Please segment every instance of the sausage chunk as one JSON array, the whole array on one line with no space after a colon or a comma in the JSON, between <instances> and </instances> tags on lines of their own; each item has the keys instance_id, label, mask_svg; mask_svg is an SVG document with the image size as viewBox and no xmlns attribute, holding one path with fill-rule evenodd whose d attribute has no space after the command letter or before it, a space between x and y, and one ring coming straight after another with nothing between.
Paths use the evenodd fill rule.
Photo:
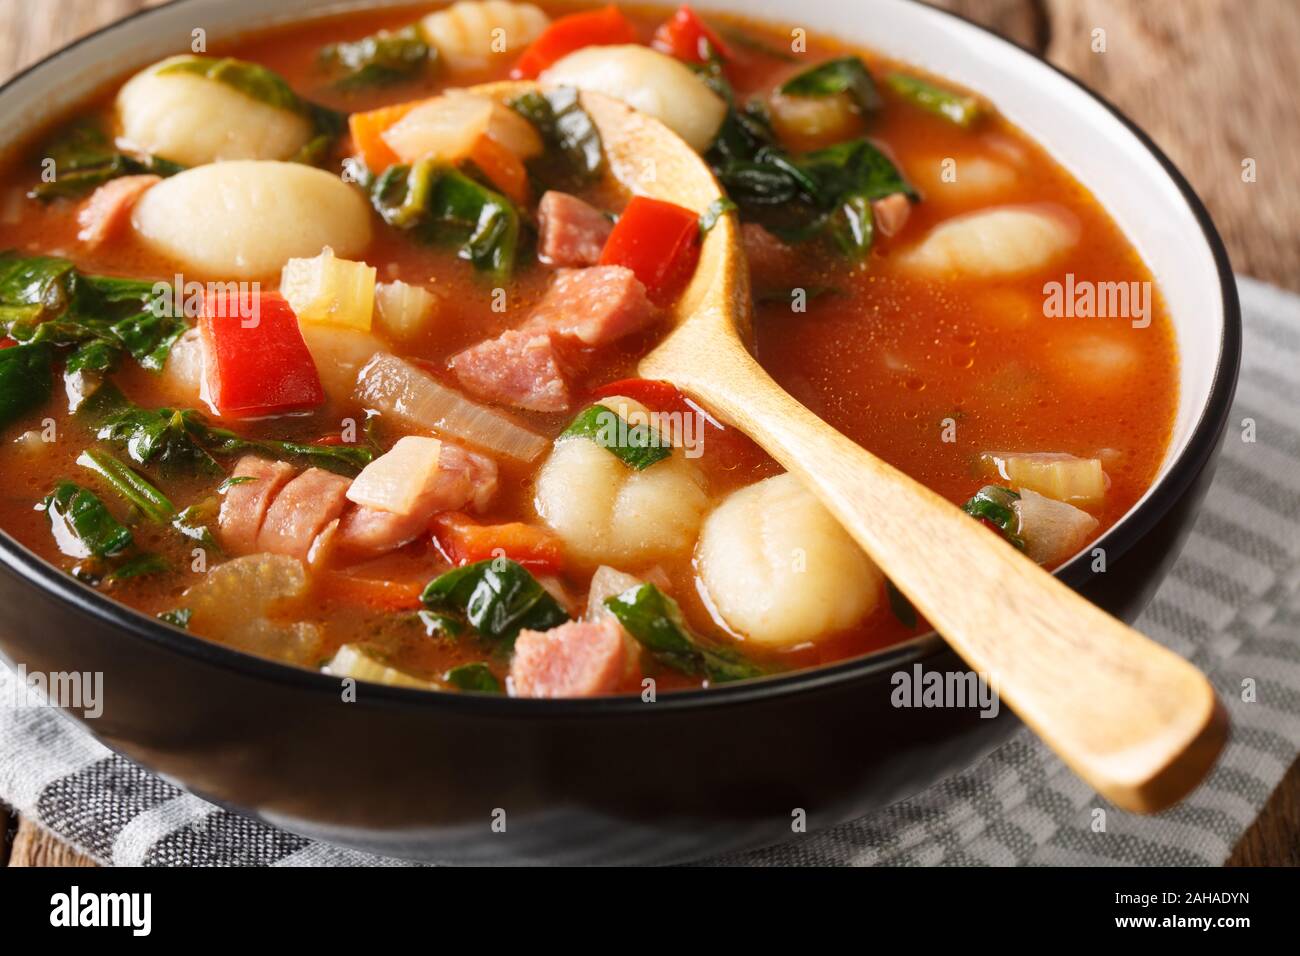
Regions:
<instances>
[{"instance_id":1,"label":"sausage chunk","mask_svg":"<svg viewBox=\"0 0 1300 956\"><path fill-rule=\"evenodd\" d=\"M617 689L625 669L626 653L620 625L611 615L596 621L572 621L544 632L523 630L516 640L510 671L511 688L514 696L541 698L588 697L611 693Z\"/></svg>"},{"instance_id":2,"label":"sausage chunk","mask_svg":"<svg viewBox=\"0 0 1300 956\"><path fill-rule=\"evenodd\" d=\"M547 328L555 334L574 339L586 346L604 345L644 328L657 318L657 310L649 300L644 286L631 270L623 266L606 265L581 269L560 271L528 322L529 327Z\"/></svg>"},{"instance_id":3,"label":"sausage chunk","mask_svg":"<svg viewBox=\"0 0 1300 956\"><path fill-rule=\"evenodd\" d=\"M463 386L478 397L522 409L543 412L557 412L567 410L570 400L569 389L552 336L546 330L525 328L509 331L464 350L451 358L452 371Z\"/></svg>"},{"instance_id":4,"label":"sausage chunk","mask_svg":"<svg viewBox=\"0 0 1300 956\"><path fill-rule=\"evenodd\" d=\"M271 461L250 455L240 459L232 476L236 479L247 479L233 482L226 491L219 511L218 524L223 548L231 554L244 554L256 551L259 533L271 502L294 474L293 467L282 461Z\"/></svg>"},{"instance_id":5,"label":"sausage chunk","mask_svg":"<svg viewBox=\"0 0 1300 956\"><path fill-rule=\"evenodd\" d=\"M305 561L314 540L334 519L339 518L347 505L346 493L350 483L349 479L318 468L309 468L285 485L267 510L257 541L257 550L292 556Z\"/></svg>"},{"instance_id":6,"label":"sausage chunk","mask_svg":"<svg viewBox=\"0 0 1300 956\"><path fill-rule=\"evenodd\" d=\"M594 266L598 261L613 225L603 213L579 198L559 191L548 191L543 195L538 207L539 225L538 255L545 264L561 267Z\"/></svg>"}]
</instances>

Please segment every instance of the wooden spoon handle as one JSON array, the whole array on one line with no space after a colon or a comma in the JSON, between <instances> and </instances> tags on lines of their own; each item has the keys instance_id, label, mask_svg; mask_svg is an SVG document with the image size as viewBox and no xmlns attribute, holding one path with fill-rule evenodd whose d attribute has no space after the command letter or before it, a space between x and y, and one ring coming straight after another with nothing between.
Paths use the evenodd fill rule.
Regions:
<instances>
[{"instance_id":1,"label":"wooden spoon handle","mask_svg":"<svg viewBox=\"0 0 1300 956\"><path fill-rule=\"evenodd\" d=\"M1091 604L953 505L857 445L795 401L728 335L717 335L712 348L668 349L655 356L656 369L729 423L748 434L814 491L855 539L976 672L985 676L1008 705L1071 767L1116 806L1138 812L1157 812L1184 797L1208 773L1227 738L1227 718L1206 678L1191 664Z\"/></svg>"}]
</instances>

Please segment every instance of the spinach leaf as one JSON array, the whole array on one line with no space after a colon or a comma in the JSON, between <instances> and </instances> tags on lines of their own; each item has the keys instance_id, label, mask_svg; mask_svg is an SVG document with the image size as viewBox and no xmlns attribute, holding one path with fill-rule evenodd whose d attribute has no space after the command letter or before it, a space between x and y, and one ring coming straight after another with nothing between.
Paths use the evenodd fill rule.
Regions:
<instances>
[{"instance_id":1,"label":"spinach leaf","mask_svg":"<svg viewBox=\"0 0 1300 956\"><path fill-rule=\"evenodd\" d=\"M688 628L677 603L652 584L644 583L607 598L604 603L626 630L662 664L684 673L705 676L713 682L725 682L762 676L765 670L728 649L704 645Z\"/></svg>"},{"instance_id":2,"label":"spinach leaf","mask_svg":"<svg viewBox=\"0 0 1300 956\"><path fill-rule=\"evenodd\" d=\"M461 615L484 637L511 645L522 629L546 630L570 620L553 596L522 566L511 560L494 558L456 568L431 581L422 592L421 600L427 609L437 612L449 612Z\"/></svg>"},{"instance_id":3,"label":"spinach leaf","mask_svg":"<svg viewBox=\"0 0 1300 956\"><path fill-rule=\"evenodd\" d=\"M595 404L581 412L559 437L560 439L575 438L589 439L612 454L629 467L637 471L641 471L671 456L672 447L646 423L631 426L614 411L603 405Z\"/></svg>"},{"instance_id":4,"label":"spinach leaf","mask_svg":"<svg viewBox=\"0 0 1300 956\"><path fill-rule=\"evenodd\" d=\"M160 75L176 73L188 74L221 83L263 104L292 112L305 118L311 122L315 135L292 160L311 164L321 159L346 126L346 117L342 114L301 98L279 74L261 65L228 57L185 56L157 70Z\"/></svg>"},{"instance_id":5,"label":"spinach leaf","mask_svg":"<svg viewBox=\"0 0 1300 956\"><path fill-rule=\"evenodd\" d=\"M847 56L824 62L788 80L779 88L779 92L786 95L813 97L827 96L843 93L847 94L862 113L868 113L881 108L882 102L870 73L860 58L855 56Z\"/></svg>"},{"instance_id":6,"label":"spinach leaf","mask_svg":"<svg viewBox=\"0 0 1300 956\"><path fill-rule=\"evenodd\" d=\"M600 176L605 166L604 152L599 132L594 122L580 104L578 89L571 87L559 87L545 92L531 91L512 100L508 105L532 124L548 148L530 164L542 181L567 181L580 186L592 182ZM553 160L558 157L561 162L558 166Z\"/></svg>"},{"instance_id":7,"label":"spinach leaf","mask_svg":"<svg viewBox=\"0 0 1300 956\"><path fill-rule=\"evenodd\" d=\"M51 354L49 346L39 343L14 346L0 350L0 428L5 428L27 412L40 406L49 399L52 391L52 377Z\"/></svg>"},{"instance_id":8,"label":"spinach leaf","mask_svg":"<svg viewBox=\"0 0 1300 956\"><path fill-rule=\"evenodd\" d=\"M0 253L0 329L20 343L45 343L71 349L64 369L69 373L111 371L123 354L129 354L145 368L160 371L173 344L189 327L183 318L160 314L154 294L154 282L83 274L64 258L25 256L11 251Z\"/></svg>"},{"instance_id":9,"label":"spinach leaf","mask_svg":"<svg viewBox=\"0 0 1300 956\"><path fill-rule=\"evenodd\" d=\"M162 612L157 615L158 619L184 630L188 630L190 621L192 617L193 612L191 608L178 608Z\"/></svg>"},{"instance_id":10,"label":"spinach leaf","mask_svg":"<svg viewBox=\"0 0 1300 956\"><path fill-rule=\"evenodd\" d=\"M460 665L452 668L443 675L443 680L449 684L462 690L466 690L490 693L500 693L502 689L499 681L485 663L477 662Z\"/></svg>"},{"instance_id":11,"label":"spinach leaf","mask_svg":"<svg viewBox=\"0 0 1300 956\"><path fill-rule=\"evenodd\" d=\"M914 630L918 624L918 616L915 609L907 598L890 579L885 579L885 589L889 605L892 613L908 630Z\"/></svg>"},{"instance_id":12,"label":"spinach leaf","mask_svg":"<svg viewBox=\"0 0 1300 956\"><path fill-rule=\"evenodd\" d=\"M169 408L145 409L131 403L114 386L105 386L78 410L78 418L97 429L97 438L119 445L136 464L158 464L168 473L196 471L214 475L224 471L214 458L252 452L278 458L292 458L351 477L374 459L376 450L371 443L351 445L317 445L288 441L246 438L233 431L212 426L200 412L190 409L177 410ZM231 483L238 483L238 479L226 479Z\"/></svg>"},{"instance_id":13,"label":"spinach leaf","mask_svg":"<svg viewBox=\"0 0 1300 956\"><path fill-rule=\"evenodd\" d=\"M175 508L171 501L148 480L111 455L94 449L83 451L76 460L78 464L96 473L117 493L137 508L151 521L161 524L169 523L175 515Z\"/></svg>"},{"instance_id":14,"label":"spinach leaf","mask_svg":"<svg viewBox=\"0 0 1300 956\"><path fill-rule=\"evenodd\" d=\"M433 160L422 160L411 166L399 164L390 167L372 182L369 189L372 205L385 221L428 241L450 242L458 247L459 254L480 270L488 271L501 278L507 278L513 266L519 238L520 222L518 212L508 199L451 167Z\"/></svg>"},{"instance_id":15,"label":"spinach leaf","mask_svg":"<svg viewBox=\"0 0 1300 956\"><path fill-rule=\"evenodd\" d=\"M1021 497L1014 490L994 485L989 485L982 488L971 498L963 504L962 509L973 517L992 524L1008 542L1020 550L1024 550L1024 541L1018 536L1019 520L1014 504Z\"/></svg>"},{"instance_id":16,"label":"spinach leaf","mask_svg":"<svg viewBox=\"0 0 1300 956\"><path fill-rule=\"evenodd\" d=\"M334 84L339 90L348 91L383 86L414 79L423 74L436 59L438 51L427 43L416 23L396 31L381 31L354 41L335 43L323 47L319 54L319 62L338 76Z\"/></svg>"},{"instance_id":17,"label":"spinach leaf","mask_svg":"<svg viewBox=\"0 0 1300 956\"><path fill-rule=\"evenodd\" d=\"M150 574L161 573L171 570L170 565L161 555L151 554L140 554L125 561L109 572L104 579L105 583L111 584Z\"/></svg>"},{"instance_id":18,"label":"spinach leaf","mask_svg":"<svg viewBox=\"0 0 1300 956\"><path fill-rule=\"evenodd\" d=\"M109 557L119 554L133 544L133 537L129 529L116 520L101 500L93 492L70 481L61 481L38 507L46 512L51 522L51 530L62 551L76 557Z\"/></svg>"},{"instance_id":19,"label":"spinach leaf","mask_svg":"<svg viewBox=\"0 0 1300 956\"><path fill-rule=\"evenodd\" d=\"M28 194L30 198L46 202L59 198L75 198L83 196L109 180L127 175L150 174L167 177L185 170L181 165L153 155L127 153L115 148L106 133L92 124L78 123L65 130L41 149L41 157L54 161L54 180L37 184Z\"/></svg>"},{"instance_id":20,"label":"spinach leaf","mask_svg":"<svg viewBox=\"0 0 1300 956\"><path fill-rule=\"evenodd\" d=\"M713 201L700 216L700 229L702 237L710 231L724 215L738 209L737 204L726 196Z\"/></svg>"},{"instance_id":21,"label":"spinach leaf","mask_svg":"<svg viewBox=\"0 0 1300 956\"><path fill-rule=\"evenodd\" d=\"M969 129L981 116L983 111L979 100L970 95L957 93L916 77L900 73L891 73L886 78L886 83L892 90L912 103L965 129Z\"/></svg>"}]
</instances>

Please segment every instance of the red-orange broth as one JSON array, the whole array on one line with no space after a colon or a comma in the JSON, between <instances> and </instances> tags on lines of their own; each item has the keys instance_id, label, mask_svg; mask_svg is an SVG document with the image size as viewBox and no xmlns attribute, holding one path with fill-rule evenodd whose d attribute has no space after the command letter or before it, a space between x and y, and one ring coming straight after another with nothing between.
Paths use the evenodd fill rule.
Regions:
<instances>
[{"instance_id":1,"label":"red-orange broth","mask_svg":"<svg viewBox=\"0 0 1300 956\"><path fill-rule=\"evenodd\" d=\"M1127 318L1048 318L1043 314L1044 284L1072 273L1076 282L1150 282L1151 275L1104 209L1046 153L991 109L969 130L924 111L879 83L883 104L859 129L893 158L922 195L899 235L878 237L865 260L850 262L816 241L794 247L787 279L756 274L756 355L782 385L833 426L959 505L989 481L978 456L987 451L1055 452L1102 460L1109 483L1103 501L1091 509L1101 535L1148 490L1165 452L1177 399L1177 360L1170 322L1158 293L1152 296L1150 325L1139 329ZM132 532L138 549L166 556L172 570L98 585L115 599L151 615L181 607L204 572L194 570L193 542L142 518L75 459L96 437L67 412L67 399L58 380L50 401L6 427L0 457L7 479L0 488L0 525L39 556L69 571L85 562L60 554L46 513L33 507L64 477L93 490ZM393 349L445 375L445 361L455 352L519 324L543 293L552 274L524 244L502 314L489 306L493 286L448 248L416 242L376 218L366 259L385 278L426 283L440 298L440 312L426 333ZM1048 267L1009 278L916 277L898 265L898 257L944 221L979 208L1042 203L1067 209L1078 230L1068 254ZM276 620L312 622L320 639L300 663L321 666L344 644L362 644L404 674L434 683L452 666L482 660L499 680L509 673L509 651L469 637L430 636L412 610L374 610L340 594L329 574L317 573L308 597L277 609ZM355 93L338 93L316 62L322 45L409 24L422 8L325 19L249 36L207 52L259 63L280 73L301 96L347 113L429 96L438 89L506 76L512 56L483 73L451 74ZM40 148L29 144L7 164L5 246L23 253L64 256L88 273L168 280L179 270L142 247L128 231L95 250L78 241L78 200L44 204L20 196L38 182ZM720 621L704 600L689 551L650 562L700 639L729 645L774 672L853 657L896 643L917 631L901 623L882 594L870 615L846 630L778 650L763 650ZM738 102L828 58L856 53L877 77L906 66L815 34L793 62L760 49L788 50L790 31L781 25L710 14L710 23L761 42L728 44ZM448 562L428 533L386 556L339 564L330 571L396 582L409 590L448 570ZM698 459L711 501L780 471L755 445L730 438ZM341 420L365 418L352 399L335 397L308 415L222 423L247 435L310 440L339 432ZM571 385L579 399L606 382L635 375L635 362L662 333L657 326L600 350ZM535 466L500 460L500 488L481 521L540 523L532 501ZM128 398L149 409L174 403L157 376L127 358L111 377ZM211 495L220 479L168 474L139 466L180 508ZM641 654L641 668L629 668L618 689L637 690L646 675L671 689L703 682ZM961 189L960 170L974 157L1013 171L1008 182L983 191ZM516 419L549 438L559 434L584 403L562 413L512 412ZM569 561L558 583L580 615L592 567ZM635 7L627 11L643 43L671 13L667 8ZM66 119L89 116L111 122L116 85ZM56 423L54 442L17 442L48 419ZM812 290L804 312L793 310L785 292L792 285ZM350 151L346 135L322 165L333 171ZM955 157L958 183L942 182L943 161ZM408 429L381 424L380 441L389 444ZM611 208L626 200L608 188L600 195ZM641 576L649 569L634 563L620 569ZM278 657L276 647L259 644L250 649ZM177 52L187 51L189 36L177 38ZM554 18L567 10L541 4Z\"/></svg>"}]
</instances>

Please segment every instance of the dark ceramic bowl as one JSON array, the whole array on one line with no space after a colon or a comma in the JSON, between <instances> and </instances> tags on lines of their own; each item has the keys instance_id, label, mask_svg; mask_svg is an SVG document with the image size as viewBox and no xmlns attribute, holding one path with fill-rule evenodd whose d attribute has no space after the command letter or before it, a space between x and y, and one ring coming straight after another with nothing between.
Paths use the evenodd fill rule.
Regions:
<instances>
[{"instance_id":1,"label":"dark ceramic bowl","mask_svg":"<svg viewBox=\"0 0 1300 956\"><path fill-rule=\"evenodd\" d=\"M304 835L402 857L452 861L642 862L680 860L776 842L791 836L792 814L803 809L811 832L899 800L980 759L1020 726L1008 712L983 720L975 710L891 708L891 674L902 668L963 670L962 662L934 635L838 665L747 684L663 695L653 705L632 699L541 701L433 693L363 684L357 702L341 703L338 679L251 657L184 634L108 600L0 535L0 652L29 671L103 671L104 714L84 725L105 744L195 793ZM1171 565L1206 488L1227 418L1239 363L1240 319L1230 264L1206 211L1176 169L1139 129L1102 100L1032 55L958 18L903 0L832 0L811 12L794 0L756 0L743 9L853 40L941 73L984 93L1091 189L1133 241L1158 280L1176 326L1181 360L1181 401L1169 453L1155 486L1098 544L1107 554L1106 573L1094 574L1083 554L1056 572L1070 585L1127 621L1139 612ZM0 127L13 145L38 125L125 71L187 47L191 30L202 25L211 40L319 11L315 0L183 0L116 23L39 63L0 88ZM702 8L739 8L734 0L717 0ZM349 0L330 9L381 5Z\"/></svg>"}]
</instances>

